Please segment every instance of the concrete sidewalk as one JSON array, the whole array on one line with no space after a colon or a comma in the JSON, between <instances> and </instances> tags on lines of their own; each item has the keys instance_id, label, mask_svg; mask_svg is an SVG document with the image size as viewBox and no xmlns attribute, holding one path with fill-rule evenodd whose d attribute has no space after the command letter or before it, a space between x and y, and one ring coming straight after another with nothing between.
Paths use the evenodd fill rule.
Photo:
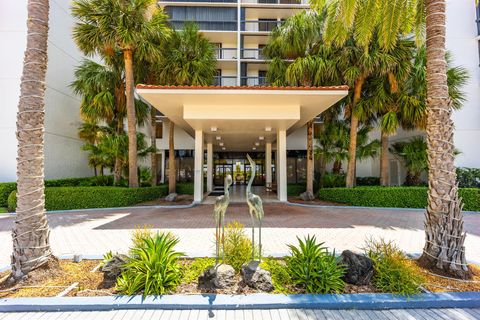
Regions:
<instances>
[{"instance_id":1,"label":"concrete sidewalk","mask_svg":"<svg viewBox=\"0 0 480 320\"><path fill-rule=\"evenodd\" d=\"M265 217L262 228L264 255L284 255L288 253L287 244L296 243L296 236L316 235L317 239L338 253L346 249L361 251L365 240L370 237L377 238L382 237L388 240L394 240L402 250L413 255L421 253L424 242L424 210L376 209L334 207L324 208L309 208L273 203L265 205ZM130 237L133 230L137 227L147 226L157 230L169 230L181 239L177 249L191 256L201 256L212 255L214 248L212 205L200 205L192 208L182 209L155 209L149 208L84 211L65 213L49 213L48 218L51 229L51 243L54 254L59 255L79 254L101 256L107 251L126 252L130 245ZM480 214L464 214L465 226L468 235L466 240L467 260L480 264ZM0 217L0 267L8 265L12 248L11 233L14 217L5 215ZM249 227L250 218L246 204L232 204L228 209L226 221L237 220ZM247 235L251 231L247 228Z\"/></svg>"}]
</instances>

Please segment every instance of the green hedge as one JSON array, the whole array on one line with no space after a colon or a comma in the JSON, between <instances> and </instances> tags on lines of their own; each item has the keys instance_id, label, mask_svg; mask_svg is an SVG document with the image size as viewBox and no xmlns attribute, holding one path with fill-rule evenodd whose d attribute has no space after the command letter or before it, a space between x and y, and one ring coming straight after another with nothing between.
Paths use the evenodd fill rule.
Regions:
<instances>
[{"instance_id":1,"label":"green hedge","mask_svg":"<svg viewBox=\"0 0 480 320\"><path fill-rule=\"evenodd\" d=\"M8 183L0 183L0 207L7 207L8 203L7 199L12 191L16 190L16 184L15 182L12 182Z\"/></svg>"},{"instance_id":2,"label":"green hedge","mask_svg":"<svg viewBox=\"0 0 480 320\"><path fill-rule=\"evenodd\" d=\"M194 183L192 182L185 182L181 183L177 183L176 186L176 190L178 194L191 195L195 194L194 193Z\"/></svg>"},{"instance_id":3,"label":"green hedge","mask_svg":"<svg viewBox=\"0 0 480 320\"><path fill-rule=\"evenodd\" d=\"M287 187L287 195L290 196L298 196L302 193L306 191L306 184L298 183L300 184L288 184Z\"/></svg>"},{"instance_id":4,"label":"green hedge","mask_svg":"<svg viewBox=\"0 0 480 320\"><path fill-rule=\"evenodd\" d=\"M322 200L347 204L355 206L376 207L420 208L425 208L427 205L427 187L356 187L354 188L325 188L318 191L318 197ZM459 190L459 195L463 200L464 206L464 210L471 211L480 211L480 189L474 188L463 188Z\"/></svg>"},{"instance_id":5,"label":"green hedge","mask_svg":"<svg viewBox=\"0 0 480 320\"><path fill-rule=\"evenodd\" d=\"M76 209L97 208L120 207L128 206L166 196L167 192L168 186L162 185L163 186L139 188L111 187L49 187L45 189L45 201L47 210L63 210ZM13 191L8 198L8 205L9 211L14 211L16 207L16 191Z\"/></svg>"}]
</instances>

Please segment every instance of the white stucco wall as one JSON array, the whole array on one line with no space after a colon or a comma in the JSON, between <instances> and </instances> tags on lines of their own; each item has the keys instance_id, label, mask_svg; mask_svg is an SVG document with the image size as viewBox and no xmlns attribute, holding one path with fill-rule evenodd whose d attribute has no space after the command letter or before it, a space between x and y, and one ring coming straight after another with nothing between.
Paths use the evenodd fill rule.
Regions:
<instances>
[{"instance_id":1,"label":"white stucco wall","mask_svg":"<svg viewBox=\"0 0 480 320\"><path fill-rule=\"evenodd\" d=\"M80 150L82 143L77 136L77 129L80 124L79 111L80 98L75 96L69 87L73 77L74 68L78 65L82 57L71 38L71 30L73 22L69 12L70 0L51 0L50 5L50 24L48 49L49 61L47 70L45 100L46 109L45 128L45 175L47 179L92 175L92 170L88 168L86 154ZM23 59L26 42L26 22L27 12L25 0L2 0L2 8L0 12L0 42L8 45L8 50L3 50L0 54L0 61L8 61L0 69L0 95L3 100L0 121L0 133L2 137L1 145L3 154L0 169L0 181L12 181L16 179L16 147L15 126Z\"/></svg>"},{"instance_id":2,"label":"white stucco wall","mask_svg":"<svg viewBox=\"0 0 480 320\"><path fill-rule=\"evenodd\" d=\"M480 168L480 148L477 147L480 140L480 84L479 38L477 32L475 5L475 0L447 0L447 48L452 54L455 65L460 65L468 69L470 76L470 80L463 90L467 93L468 100L460 111L455 112L453 117L456 129L454 137L455 141L455 146L463 153L456 158L456 166Z\"/></svg>"}]
</instances>

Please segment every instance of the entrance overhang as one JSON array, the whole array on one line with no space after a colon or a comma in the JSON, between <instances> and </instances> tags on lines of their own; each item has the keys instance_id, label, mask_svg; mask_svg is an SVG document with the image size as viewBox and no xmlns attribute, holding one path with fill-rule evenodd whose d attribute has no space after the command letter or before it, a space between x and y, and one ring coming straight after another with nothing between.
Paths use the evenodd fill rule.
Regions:
<instances>
[{"instance_id":1,"label":"entrance overhang","mask_svg":"<svg viewBox=\"0 0 480 320\"><path fill-rule=\"evenodd\" d=\"M257 141L261 135L266 143L276 141L276 131L284 130L289 134L299 128L337 102L348 94L348 86L308 87L253 87L175 86L137 85L137 93L145 100L193 137L196 130L203 130L205 142L212 142L219 136L229 150L244 151L251 150L252 141ZM213 147L218 150L218 145Z\"/></svg>"}]
</instances>

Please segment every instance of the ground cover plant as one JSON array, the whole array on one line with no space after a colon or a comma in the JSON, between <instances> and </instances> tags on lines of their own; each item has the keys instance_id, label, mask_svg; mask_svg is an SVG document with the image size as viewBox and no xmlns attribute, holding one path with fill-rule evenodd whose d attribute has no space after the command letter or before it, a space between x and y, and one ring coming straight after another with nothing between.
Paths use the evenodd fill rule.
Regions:
<instances>
[{"instance_id":1,"label":"ground cover plant","mask_svg":"<svg viewBox=\"0 0 480 320\"><path fill-rule=\"evenodd\" d=\"M221 249L220 258L224 255L224 259L223 263L231 265L238 273L240 271L243 264L249 262L252 258L252 243L250 239L245 232L244 225L236 221L227 224L225 231L225 237L224 241L225 245L224 251Z\"/></svg>"},{"instance_id":2,"label":"ground cover plant","mask_svg":"<svg viewBox=\"0 0 480 320\"><path fill-rule=\"evenodd\" d=\"M288 267L285 261L280 259L276 259L272 257L269 257L262 260L260 267L270 272L274 288L274 293L281 293L285 294L294 293L295 291L289 271Z\"/></svg>"}]
</instances>

